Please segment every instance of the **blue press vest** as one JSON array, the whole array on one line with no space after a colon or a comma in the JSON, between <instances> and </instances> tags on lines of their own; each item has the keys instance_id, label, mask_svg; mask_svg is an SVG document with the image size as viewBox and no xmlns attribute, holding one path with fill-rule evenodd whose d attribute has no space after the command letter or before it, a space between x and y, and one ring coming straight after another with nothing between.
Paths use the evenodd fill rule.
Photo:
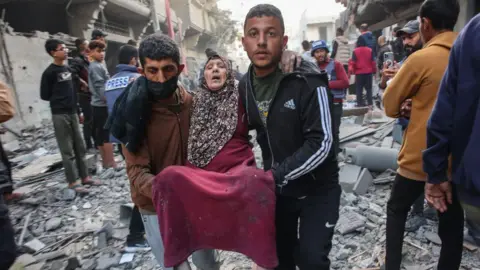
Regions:
<instances>
[{"instance_id":1,"label":"blue press vest","mask_svg":"<svg viewBox=\"0 0 480 270\"><path fill-rule=\"evenodd\" d=\"M128 71L127 69L116 74L106 82L105 90L105 94L109 115L110 115L114 105L117 99L129 84L131 82L141 75L135 72ZM120 144L121 142L110 134L110 142Z\"/></svg>"},{"instance_id":2,"label":"blue press vest","mask_svg":"<svg viewBox=\"0 0 480 270\"><path fill-rule=\"evenodd\" d=\"M336 80L337 78L335 68L335 62L332 58L326 67L325 70L329 76L329 80ZM344 99L346 96L346 89L330 89L334 97L334 99Z\"/></svg>"}]
</instances>

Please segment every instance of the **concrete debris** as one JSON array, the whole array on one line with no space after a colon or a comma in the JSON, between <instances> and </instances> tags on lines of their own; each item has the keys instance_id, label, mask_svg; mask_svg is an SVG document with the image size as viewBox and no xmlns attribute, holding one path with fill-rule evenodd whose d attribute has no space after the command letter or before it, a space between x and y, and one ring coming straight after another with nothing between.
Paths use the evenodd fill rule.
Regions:
<instances>
[{"instance_id":1,"label":"concrete debris","mask_svg":"<svg viewBox=\"0 0 480 270\"><path fill-rule=\"evenodd\" d=\"M9 205L11 218L15 228L17 241L19 240L25 221L25 217L31 213L30 220L24 234L24 248L35 255L25 260L30 264L24 269L53 269L60 266L86 270L103 269L117 269L156 270L160 269L152 253L135 253L133 257L122 256L121 252L125 242L133 205L130 198L130 187L125 170L105 170L94 177L101 180L103 185L89 188L90 193L84 197L76 196L75 192L67 188L62 164L52 158L59 153L53 133L52 125L48 121L38 127L33 127L21 132L22 136L17 138L18 148L8 154L12 162L14 179L16 188L29 197ZM339 181L343 189L340 201L340 215L336 225L330 256L333 270L359 269L377 269L378 265L384 261L386 237L386 208L396 168L390 164L396 163L396 158L389 159L388 169L370 168L367 163L352 162L352 156L341 152L339 156L340 173ZM356 116L343 118L341 129L342 148L361 149L365 147L382 149L371 153L387 151L396 151L399 147L394 135L394 122L374 114L361 118L363 126L355 124ZM436 214L432 215L416 232L406 232L406 243L403 250L410 265L428 266L437 261L440 253L440 247L429 233L435 235L437 224L435 220ZM222 269L230 270L239 269L251 269L251 261L243 255L232 252L221 252L220 257L223 262ZM476 246L467 243L462 264L462 269L478 269L478 258L475 254ZM261 150L255 140L255 133L251 132L251 137L257 166L263 166ZM91 155L89 159L92 163L92 167L101 167L95 155ZM384 159L373 154L373 159ZM120 167L124 167L124 161L119 161ZM43 166L33 166L41 161ZM394 143L389 143L391 137Z\"/></svg>"},{"instance_id":2,"label":"concrete debris","mask_svg":"<svg viewBox=\"0 0 480 270\"><path fill-rule=\"evenodd\" d=\"M430 231L426 231L424 234L425 238L429 241L437 245L441 245L442 242L440 238L437 233L432 232Z\"/></svg>"},{"instance_id":3,"label":"concrete debris","mask_svg":"<svg viewBox=\"0 0 480 270\"><path fill-rule=\"evenodd\" d=\"M50 219L46 222L45 227L45 231L52 231L58 229L62 224L62 219L57 217Z\"/></svg>"}]
</instances>

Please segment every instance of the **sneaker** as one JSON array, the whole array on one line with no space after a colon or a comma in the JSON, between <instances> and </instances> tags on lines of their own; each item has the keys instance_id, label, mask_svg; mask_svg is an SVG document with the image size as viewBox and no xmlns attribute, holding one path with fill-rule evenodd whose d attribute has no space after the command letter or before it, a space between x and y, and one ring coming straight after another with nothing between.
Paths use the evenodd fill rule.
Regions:
<instances>
[{"instance_id":1,"label":"sneaker","mask_svg":"<svg viewBox=\"0 0 480 270\"><path fill-rule=\"evenodd\" d=\"M426 218L424 216L418 215L410 215L405 225L405 231L409 232L413 232L417 231L420 227L427 224Z\"/></svg>"},{"instance_id":2,"label":"sneaker","mask_svg":"<svg viewBox=\"0 0 480 270\"><path fill-rule=\"evenodd\" d=\"M127 241L127 243L125 248L125 252L129 253L142 252L150 251L151 249L151 248L148 243L145 239L140 239L142 240L132 241Z\"/></svg>"}]
</instances>

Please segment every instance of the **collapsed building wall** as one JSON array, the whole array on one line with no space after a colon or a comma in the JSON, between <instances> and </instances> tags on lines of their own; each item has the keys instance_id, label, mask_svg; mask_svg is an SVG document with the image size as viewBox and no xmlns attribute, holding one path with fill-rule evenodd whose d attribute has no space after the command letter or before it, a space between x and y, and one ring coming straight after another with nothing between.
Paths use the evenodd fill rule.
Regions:
<instances>
[{"instance_id":1,"label":"collapsed building wall","mask_svg":"<svg viewBox=\"0 0 480 270\"><path fill-rule=\"evenodd\" d=\"M40 83L42 74L45 69L52 61L52 60L45 51L44 46L46 40L50 37L48 33L37 31L29 36L13 33L4 33L3 38L6 46L0 45L0 50L3 55L8 56L9 62L7 67L0 66L0 79L8 83L14 92L16 113L15 117L4 125L13 130L19 131L27 126L34 125L39 125L43 119L48 119L51 117L49 103L40 99ZM8 134L3 139L7 141L12 137ZM11 72L6 73L4 68L11 68ZM13 78L6 78L7 74L13 75ZM13 80L13 86L11 82Z\"/></svg>"}]
</instances>

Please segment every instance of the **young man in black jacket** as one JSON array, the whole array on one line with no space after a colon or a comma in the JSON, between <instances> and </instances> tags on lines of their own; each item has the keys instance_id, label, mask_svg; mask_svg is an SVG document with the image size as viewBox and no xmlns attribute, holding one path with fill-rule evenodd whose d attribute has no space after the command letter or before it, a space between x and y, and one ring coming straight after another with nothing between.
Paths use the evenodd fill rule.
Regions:
<instances>
[{"instance_id":1,"label":"young man in black jacket","mask_svg":"<svg viewBox=\"0 0 480 270\"><path fill-rule=\"evenodd\" d=\"M296 266L303 270L330 270L329 254L335 225L338 219L341 189L338 183L338 165L334 152L331 115L332 97L327 89L328 78L325 73L321 74L316 66L306 61L301 62L304 72L282 73L278 66L289 37L284 36L284 24L281 12L273 5L261 4L252 8L247 15L244 28L243 46L253 64L240 83L240 91L242 102L246 109L249 125L257 131L257 140L262 150L265 170L271 170L275 180L277 193L276 214L277 252L280 264L277 269L294 270Z\"/></svg>"}]
</instances>

